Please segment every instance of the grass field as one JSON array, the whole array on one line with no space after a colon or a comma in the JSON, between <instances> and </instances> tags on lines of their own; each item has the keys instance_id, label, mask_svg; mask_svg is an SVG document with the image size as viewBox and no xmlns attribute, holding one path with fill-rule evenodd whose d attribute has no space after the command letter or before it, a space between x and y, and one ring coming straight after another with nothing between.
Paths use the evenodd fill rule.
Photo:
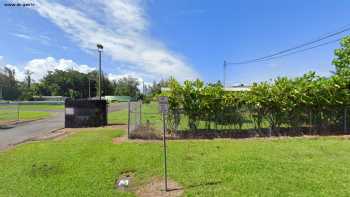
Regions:
<instances>
[{"instance_id":1,"label":"grass field","mask_svg":"<svg viewBox=\"0 0 350 197\"><path fill-rule=\"evenodd\" d=\"M64 109L64 105L44 104L20 104L18 109L21 111L33 111L33 110L37 111L44 110L42 111L51 110L62 110ZM6 104L1 104L0 106L0 110L12 110L17 111L17 108L18 106L14 104L10 105Z\"/></svg>"},{"instance_id":2,"label":"grass field","mask_svg":"<svg viewBox=\"0 0 350 197\"><path fill-rule=\"evenodd\" d=\"M148 104L143 104L142 111L142 120L143 122L147 120L148 120L153 123L156 123L161 125L161 117L158 111L158 107L157 103L152 103ZM124 109L124 110L108 113L108 123L113 124L127 124L128 122L128 109Z\"/></svg>"},{"instance_id":3,"label":"grass field","mask_svg":"<svg viewBox=\"0 0 350 197\"><path fill-rule=\"evenodd\" d=\"M37 104L22 104L18 106L16 105L10 105L4 104L6 105L0 105L0 123L12 122L17 120L18 118L18 110L19 112L19 121L35 120L49 117L51 115L50 110L63 110L65 106L61 105Z\"/></svg>"},{"instance_id":4,"label":"grass field","mask_svg":"<svg viewBox=\"0 0 350 197\"><path fill-rule=\"evenodd\" d=\"M128 122L128 110L126 109L122 110L109 113L108 114L108 123L111 124L127 124Z\"/></svg>"},{"instance_id":5,"label":"grass field","mask_svg":"<svg viewBox=\"0 0 350 197\"><path fill-rule=\"evenodd\" d=\"M20 121L35 120L49 117L50 115L50 113L49 112L35 111L20 111L19 114L19 119ZM15 121L18 119L18 115L16 111L8 110L0 110L0 122Z\"/></svg>"},{"instance_id":6,"label":"grass field","mask_svg":"<svg viewBox=\"0 0 350 197\"><path fill-rule=\"evenodd\" d=\"M307 139L293 138L294 139L266 140L262 139L240 140L221 140L169 141L168 151L169 177L184 187L185 196L350 196L350 145L349 140L332 138ZM153 177L162 175L162 143L147 143L125 142L121 144L112 144L112 137L121 136L122 132L114 129L95 129L87 132L78 133L59 141L54 140L21 145L13 149L0 153L0 196L133 196L133 193L123 193L114 189L115 180L121 173L130 171L135 173L135 184L145 183Z\"/></svg>"},{"instance_id":7,"label":"grass field","mask_svg":"<svg viewBox=\"0 0 350 197\"><path fill-rule=\"evenodd\" d=\"M21 105L20 106L20 110L27 110L25 111L30 110L28 111L33 110L62 110L64 109L64 105L58 105L54 104L56 105L51 104L53 105L47 104L23 104Z\"/></svg>"}]
</instances>

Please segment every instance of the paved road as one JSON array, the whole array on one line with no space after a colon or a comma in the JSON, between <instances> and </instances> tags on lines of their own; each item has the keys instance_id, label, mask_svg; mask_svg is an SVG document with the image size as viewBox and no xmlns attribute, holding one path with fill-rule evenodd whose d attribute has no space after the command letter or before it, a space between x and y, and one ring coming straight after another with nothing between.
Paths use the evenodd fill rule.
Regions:
<instances>
[{"instance_id":1,"label":"paved road","mask_svg":"<svg viewBox=\"0 0 350 197\"><path fill-rule=\"evenodd\" d=\"M8 129L0 129L0 150L7 148L9 146L20 143L29 139L45 135L54 130L60 129L64 127L64 110L51 110L54 114L54 116L46 119L19 124L15 127ZM109 112L117 111L127 109L129 103L119 103L117 104L113 104L108 107ZM44 111L50 111L50 110L43 110Z\"/></svg>"},{"instance_id":2,"label":"paved road","mask_svg":"<svg viewBox=\"0 0 350 197\"><path fill-rule=\"evenodd\" d=\"M12 145L17 144L26 140L43 135L47 134L51 131L65 127L64 126L64 113L62 112L58 112L60 113L55 112L55 115L50 118L19 124L15 127L8 129L0 129L0 150Z\"/></svg>"},{"instance_id":3,"label":"paved road","mask_svg":"<svg viewBox=\"0 0 350 197\"><path fill-rule=\"evenodd\" d=\"M125 109L129 108L128 107L128 103L126 102L122 102L124 103L118 103L109 105L108 110L108 112L119 111Z\"/></svg>"}]
</instances>

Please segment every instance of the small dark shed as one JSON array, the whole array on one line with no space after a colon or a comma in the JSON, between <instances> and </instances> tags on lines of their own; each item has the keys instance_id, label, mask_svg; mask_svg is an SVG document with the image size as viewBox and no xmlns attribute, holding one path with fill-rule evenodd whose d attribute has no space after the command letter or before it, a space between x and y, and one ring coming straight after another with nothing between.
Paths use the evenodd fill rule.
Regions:
<instances>
[{"instance_id":1,"label":"small dark shed","mask_svg":"<svg viewBox=\"0 0 350 197\"><path fill-rule=\"evenodd\" d=\"M65 99L65 128L71 128L92 127L96 127L103 126L107 125L107 104L106 100L95 100L79 99L73 100L75 99Z\"/></svg>"}]
</instances>

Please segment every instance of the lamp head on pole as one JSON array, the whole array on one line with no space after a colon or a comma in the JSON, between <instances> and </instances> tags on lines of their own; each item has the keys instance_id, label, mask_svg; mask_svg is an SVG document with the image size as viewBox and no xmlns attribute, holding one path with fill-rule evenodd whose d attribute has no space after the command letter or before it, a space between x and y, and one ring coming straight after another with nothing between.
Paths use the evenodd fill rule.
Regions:
<instances>
[{"instance_id":1,"label":"lamp head on pole","mask_svg":"<svg viewBox=\"0 0 350 197\"><path fill-rule=\"evenodd\" d=\"M97 44L98 51L102 51L103 49L103 45L99 44Z\"/></svg>"}]
</instances>

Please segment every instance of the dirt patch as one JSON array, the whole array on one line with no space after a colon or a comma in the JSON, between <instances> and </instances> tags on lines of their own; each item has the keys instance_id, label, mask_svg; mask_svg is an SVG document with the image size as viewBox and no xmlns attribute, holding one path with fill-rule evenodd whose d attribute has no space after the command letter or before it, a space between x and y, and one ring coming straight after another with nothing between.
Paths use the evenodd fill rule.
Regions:
<instances>
[{"instance_id":1,"label":"dirt patch","mask_svg":"<svg viewBox=\"0 0 350 197\"><path fill-rule=\"evenodd\" d=\"M80 132L85 132L94 131L94 130L99 128L100 127L93 127L89 128L90 127L86 128L67 128L61 129L55 132L61 133L62 134L52 138L54 138L54 140L60 140L65 138L75 133ZM100 128L107 128L119 129L126 130L127 129L127 125L108 125Z\"/></svg>"},{"instance_id":2,"label":"dirt patch","mask_svg":"<svg viewBox=\"0 0 350 197\"><path fill-rule=\"evenodd\" d=\"M32 141L36 141L47 140L53 139L64 138L62 137L68 135L67 131L66 131L63 129L58 129L60 130L55 130L51 132L46 135L37 137L32 139Z\"/></svg>"},{"instance_id":3,"label":"dirt patch","mask_svg":"<svg viewBox=\"0 0 350 197\"><path fill-rule=\"evenodd\" d=\"M162 143L162 141L160 140L151 140L137 139L129 139L128 141L132 143L141 144L156 143Z\"/></svg>"},{"instance_id":4,"label":"dirt patch","mask_svg":"<svg viewBox=\"0 0 350 197\"><path fill-rule=\"evenodd\" d=\"M157 177L158 178L153 178L150 182L138 188L135 192L136 196L143 197L178 197L183 195L183 188L177 183L171 180L168 180L168 191L164 191L164 179Z\"/></svg>"},{"instance_id":5,"label":"dirt patch","mask_svg":"<svg viewBox=\"0 0 350 197\"><path fill-rule=\"evenodd\" d=\"M348 140L350 139L350 135L343 135L339 136L336 136L341 139Z\"/></svg>"},{"instance_id":6,"label":"dirt patch","mask_svg":"<svg viewBox=\"0 0 350 197\"><path fill-rule=\"evenodd\" d=\"M153 140L157 140L162 139L162 132L160 130L154 129L151 128L146 126L143 126L135 130L133 130L130 134L130 139L136 139Z\"/></svg>"},{"instance_id":7,"label":"dirt patch","mask_svg":"<svg viewBox=\"0 0 350 197\"><path fill-rule=\"evenodd\" d=\"M112 139L113 144L120 144L128 140L127 136L120 136L122 137L117 137Z\"/></svg>"}]
</instances>

